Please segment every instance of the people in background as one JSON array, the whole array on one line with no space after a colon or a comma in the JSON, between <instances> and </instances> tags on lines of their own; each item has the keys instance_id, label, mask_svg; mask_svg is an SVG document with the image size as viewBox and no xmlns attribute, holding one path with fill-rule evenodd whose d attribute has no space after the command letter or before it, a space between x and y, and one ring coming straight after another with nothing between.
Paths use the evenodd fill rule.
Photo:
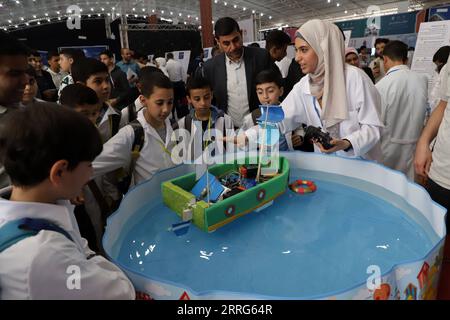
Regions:
<instances>
[{"instance_id":1,"label":"people in background","mask_svg":"<svg viewBox=\"0 0 450 320\"><path fill-rule=\"evenodd\" d=\"M385 74L385 70L383 62L383 53L385 45L389 42L389 39L382 38L378 38L375 42L376 52L376 58L371 62L369 66L372 70L375 80L375 84L383 78Z\"/></svg>"},{"instance_id":2,"label":"people in background","mask_svg":"<svg viewBox=\"0 0 450 320\"><path fill-rule=\"evenodd\" d=\"M369 65L371 61L371 54L366 46L361 46L359 50L360 66L364 68L365 67L369 67Z\"/></svg>"},{"instance_id":3,"label":"people in background","mask_svg":"<svg viewBox=\"0 0 450 320\"><path fill-rule=\"evenodd\" d=\"M169 52L167 55L167 60L166 69L169 75L169 79L170 79L173 85L174 91L174 111L176 111L177 119L180 119L186 115L189 111L185 102L184 102L186 95L184 77L184 72L182 64L178 61L174 59L173 53ZM175 112L174 117L175 119Z\"/></svg>"},{"instance_id":4,"label":"people in background","mask_svg":"<svg viewBox=\"0 0 450 320\"><path fill-rule=\"evenodd\" d=\"M244 116L260 106L256 94L255 76L264 69L277 69L266 50L260 48L244 47L242 33L238 24L235 20L229 17L219 19L214 26L216 40L222 52L205 63L203 68L199 70L206 79L211 83L216 101L216 106L227 114L232 118L234 125L238 127L242 126Z\"/></svg>"},{"instance_id":5,"label":"people in background","mask_svg":"<svg viewBox=\"0 0 450 320\"><path fill-rule=\"evenodd\" d=\"M48 67L46 70L52 76L53 82L57 90L59 90L61 83L63 79L68 73L61 70L60 64L59 63L60 59L60 55L55 51L49 51L47 55Z\"/></svg>"},{"instance_id":6,"label":"people in background","mask_svg":"<svg viewBox=\"0 0 450 320\"><path fill-rule=\"evenodd\" d=\"M25 106L29 107L33 106L36 102L45 102L37 97L39 93L39 91L36 78L36 73L35 69L31 66L30 65L28 69L27 69L26 73L28 77L28 82L26 86L25 87L22 99L22 104Z\"/></svg>"},{"instance_id":7,"label":"people in background","mask_svg":"<svg viewBox=\"0 0 450 320\"><path fill-rule=\"evenodd\" d=\"M74 82L82 84L90 88L96 92L101 106L100 115L98 118L96 123L104 142L108 141L113 136L118 132L120 123L121 112L106 103L110 99L111 89L111 84L108 69L103 63L98 60L91 58L85 58L77 61L72 67L72 74Z\"/></svg>"},{"instance_id":8,"label":"people in background","mask_svg":"<svg viewBox=\"0 0 450 320\"><path fill-rule=\"evenodd\" d=\"M201 50L200 54L193 59L189 66L187 74L190 76L193 76L198 68L203 66L204 61L204 52L205 51Z\"/></svg>"},{"instance_id":9,"label":"people in background","mask_svg":"<svg viewBox=\"0 0 450 320\"><path fill-rule=\"evenodd\" d=\"M128 48L122 48L121 51L122 60L120 61L116 64L127 76L127 78L131 86L133 87L137 84L140 69L137 63L133 61L133 55L132 51Z\"/></svg>"},{"instance_id":10,"label":"people in background","mask_svg":"<svg viewBox=\"0 0 450 320\"><path fill-rule=\"evenodd\" d=\"M374 84L375 84L375 79L373 75L372 70L368 67L361 67L360 60L357 50L354 48L346 48L345 55L346 63L347 63L356 67L359 68L363 69L366 74L367 74Z\"/></svg>"},{"instance_id":11,"label":"people in background","mask_svg":"<svg viewBox=\"0 0 450 320\"><path fill-rule=\"evenodd\" d=\"M414 181L414 168L413 161L416 144L422 131L427 108L428 86L428 79L424 76L411 71L406 64L407 60L408 49L407 45L400 41L391 41L385 46L383 57L386 76L375 85L381 96L381 119L384 126L381 131L381 147L383 158L383 164L395 170L403 172L412 181Z\"/></svg>"},{"instance_id":12,"label":"people in background","mask_svg":"<svg viewBox=\"0 0 450 320\"><path fill-rule=\"evenodd\" d=\"M40 96L43 100L48 101L56 101L57 97L57 90L53 82L52 77L48 71L43 70L42 58L38 51L32 51L30 57L29 61L31 66L35 69L36 75L36 80L38 85Z\"/></svg>"},{"instance_id":13,"label":"people in background","mask_svg":"<svg viewBox=\"0 0 450 320\"><path fill-rule=\"evenodd\" d=\"M158 57L156 58L155 59L156 67L160 69L163 73L165 75L168 77L169 77L169 75L166 68L167 61L166 60L164 57Z\"/></svg>"},{"instance_id":14,"label":"people in background","mask_svg":"<svg viewBox=\"0 0 450 320\"><path fill-rule=\"evenodd\" d=\"M291 39L289 35L284 32L280 30L272 30L267 34L266 39L266 49L269 53L273 61L280 62L287 54L287 48L291 43Z\"/></svg>"},{"instance_id":15,"label":"people in background","mask_svg":"<svg viewBox=\"0 0 450 320\"><path fill-rule=\"evenodd\" d=\"M60 51L60 58L59 62L61 70L69 74L62 79L58 92L58 100L61 94L61 93L65 86L69 85L74 83L71 73L72 66L77 60L85 58L85 55L83 51L78 49L64 49Z\"/></svg>"},{"instance_id":16,"label":"people in background","mask_svg":"<svg viewBox=\"0 0 450 320\"><path fill-rule=\"evenodd\" d=\"M113 53L109 50L105 50L100 55L100 61L106 65L109 71L112 88L110 98L108 102L112 107L116 107L121 109L125 106L120 103L125 98L128 93L130 89L129 83L126 75L115 63Z\"/></svg>"}]
</instances>

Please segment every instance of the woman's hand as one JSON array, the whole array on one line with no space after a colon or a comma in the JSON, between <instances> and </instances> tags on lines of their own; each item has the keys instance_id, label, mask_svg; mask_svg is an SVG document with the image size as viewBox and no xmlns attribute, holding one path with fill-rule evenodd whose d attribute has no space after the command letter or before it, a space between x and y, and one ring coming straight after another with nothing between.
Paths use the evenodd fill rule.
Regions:
<instances>
[{"instance_id":1,"label":"woman's hand","mask_svg":"<svg viewBox=\"0 0 450 320\"><path fill-rule=\"evenodd\" d=\"M351 147L352 146L350 142L347 140L334 139L330 141L330 143L335 146L329 149L323 149L325 148L321 144L316 141L313 141L319 148L322 153L330 154L338 151L345 150Z\"/></svg>"}]
</instances>

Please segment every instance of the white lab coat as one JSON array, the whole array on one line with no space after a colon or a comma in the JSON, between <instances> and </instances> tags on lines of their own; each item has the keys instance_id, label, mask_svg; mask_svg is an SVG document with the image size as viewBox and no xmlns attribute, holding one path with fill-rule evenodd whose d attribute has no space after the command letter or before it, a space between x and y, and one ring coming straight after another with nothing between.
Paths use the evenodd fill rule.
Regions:
<instances>
[{"instance_id":1,"label":"white lab coat","mask_svg":"<svg viewBox=\"0 0 450 320\"><path fill-rule=\"evenodd\" d=\"M117 266L99 255L88 258L94 254L89 248L85 239L81 237L73 211L73 206L66 201L56 204L11 201L0 199L0 228L9 221L25 218L45 219L56 224L68 232L74 241L69 240L62 234L52 231L41 231L35 236L26 238L12 245L0 254L0 300L9 299L44 299L84 299L88 300L97 299L105 300L116 299L135 299L135 291L129 279ZM67 286L76 283L73 279L78 269L80 277L79 289Z\"/></svg>"},{"instance_id":2,"label":"white lab coat","mask_svg":"<svg viewBox=\"0 0 450 320\"><path fill-rule=\"evenodd\" d=\"M380 111L380 96L372 82L365 72L358 68L346 64L345 70L347 105L350 118L341 122L330 130L330 134L333 138L344 139L348 139L351 143L353 148L347 152L343 151L337 151L338 155L349 157L359 157L379 161L381 160L381 151L379 145L381 121L379 117ZM304 77L296 84L291 92L281 104L285 114L285 118L280 124L280 131L284 134L296 130L302 123L318 127L323 127L321 119L321 108L315 97L310 93L309 75ZM316 145L315 151L320 152Z\"/></svg>"},{"instance_id":3,"label":"white lab coat","mask_svg":"<svg viewBox=\"0 0 450 320\"><path fill-rule=\"evenodd\" d=\"M428 87L428 83L427 78L414 72L410 71L406 65L400 65L390 69L384 78L375 85L380 93L382 100L382 119L384 126L381 137L381 145L383 157L383 164L395 170L401 171L407 175L409 179L414 180L414 170L413 161L416 144L421 134L423 128L427 105Z\"/></svg>"},{"instance_id":4,"label":"white lab coat","mask_svg":"<svg viewBox=\"0 0 450 320\"><path fill-rule=\"evenodd\" d=\"M129 113L128 106L121 110L121 114L120 129L129 123ZM134 105L136 114L145 107L142 103L141 100L140 96L135 100Z\"/></svg>"},{"instance_id":5,"label":"white lab coat","mask_svg":"<svg viewBox=\"0 0 450 320\"><path fill-rule=\"evenodd\" d=\"M172 168L174 165L171 158L170 153L176 142L170 140L173 132L169 119L165 119L166 131L166 138L164 142L155 129L146 121L143 113L145 109L138 113L138 120L144 128L145 141L140 153L140 155L136 162L133 174L132 184L138 184L151 178L157 172L162 169ZM131 152L134 139L134 131L132 127L128 125L123 128L103 146L103 152L93 161L94 175L95 177L120 168L129 168L131 161Z\"/></svg>"},{"instance_id":6,"label":"white lab coat","mask_svg":"<svg viewBox=\"0 0 450 320\"><path fill-rule=\"evenodd\" d=\"M108 105L108 107L99 124L98 125L98 129L102 138L103 142L107 142L112 136L112 129L111 124L109 120L109 117L114 114L120 115L122 114L112 107Z\"/></svg>"}]
</instances>

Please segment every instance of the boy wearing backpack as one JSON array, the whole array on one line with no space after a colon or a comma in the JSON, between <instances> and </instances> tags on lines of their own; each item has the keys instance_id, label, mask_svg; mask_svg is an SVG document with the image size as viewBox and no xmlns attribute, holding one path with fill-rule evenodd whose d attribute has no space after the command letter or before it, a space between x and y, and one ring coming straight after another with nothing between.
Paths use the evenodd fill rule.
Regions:
<instances>
[{"instance_id":1,"label":"boy wearing backpack","mask_svg":"<svg viewBox=\"0 0 450 320\"><path fill-rule=\"evenodd\" d=\"M178 128L185 129L189 132L191 140L187 149L187 155L186 160L194 160L201 156L202 152L210 142L210 138L213 134L211 131L215 129L218 134L226 137L227 132L234 132L234 126L231 118L221 110L212 105L213 92L210 83L204 78L200 76L189 77L186 89L187 93L187 99L191 107L189 114L178 121ZM224 149L222 145L218 144L216 150L223 154Z\"/></svg>"},{"instance_id":2,"label":"boy wearing backpack","mask_svg":"<svg viewBox=\"0 0 450 320\"><path fill-rule=\"evenodd\" d=\"M135 292L132 284L122 271L103 257L95 255L89 248L85 239L81 237L73 213L73 208L66 199L76 197L92 175L91 161L102 151L101 139L94 125L85 117L69 109L46 104L40 104L30 108L25 108L12 114L10 119L1 130L0 137L0 159L11 179L13 187L10 200L0 199L0 300L5 299L135 299Z\"/></svg>"},{"instance_id":3,"label":"boy wearing backpack","mask_svg":"<svg viewBox=\"0 0 450 320\"><path fill-rule=\"evenodd\" d=\"M113 136L118 132L121 118L121 113L117 110L106 103L109 99L111 92L111 86L110 77L106 65L95 59L89 58L85 58L77 61L72 65L72 76L75 83L83 84L92 89L96 92L101 105L100 114L97 120L97 127L104 142L108 141Z\"/></svg>"},{"instance_id":4,"label":"boy wearing backpack","mask_svg":"<svg viewBox=\"0 0 450 320\"><path fill-rule=\"evenodd\" d=\"M170 140L173 132L170 120L168 118L171 113L173 106L173 89L172 84L166 76L157 72L153 72L149 77L142 79L141 86L141 91L145 108L138 113L137 119L130 124L124 127L112 138L104 145L103 151L95 160L93 164L95 177L101 175L107 172L121 168L125 168L131 177L131 184L138 184L150 178L157 172L162 169L170 168L174 166L171 156L171 152L176 142ZM121 189L124 194L128 188L128 185Z\"/></svg>"},{"instance_id":5,"label":"boy wearing backpack","mask_svg":"<svg viewBox=\"0 0 450 320\"><path fill-rule=\"evenodd\" d=\"M138 112L144 108L143 99L141 93L138 98L132 103L127 106L121 110L121 115L120 128L121 128L137 119ZM143 80L150 76L154 72L158 72L162 74L162 70L152 66L148 66L141 69L139 76L139 80L136 86L140 94L141 92L141 85Z\"/></svg>"}]
</instances>

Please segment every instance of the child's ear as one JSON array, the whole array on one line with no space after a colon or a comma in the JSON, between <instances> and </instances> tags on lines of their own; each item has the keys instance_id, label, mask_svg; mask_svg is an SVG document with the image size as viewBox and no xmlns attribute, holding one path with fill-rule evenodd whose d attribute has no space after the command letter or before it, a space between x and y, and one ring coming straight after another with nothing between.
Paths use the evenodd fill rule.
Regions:
<instances>
[{"instance_id":1,"label":"child's ear","mask_svg":"<svg viewBox=\"0 0 450 320\"><path fill-rule=\"evenodd\" d=\"M141 94L139 97L139 102L140 100L141 104L145 105L146 104L146 100L145 96Z\"/></svg>"},{"instance_id":2,"label":"child's ear","mask_svg":"<svg viewBox=\"0 0 450 320\"><path fill-rule=\"evenodd\" d=\"M186 95L186 96L188 103L188 104L192 105L192 101L189 95Z\"/></svg>"},{"instance_id":3,"label":"child's ear","mask_svg":"<svg viewBox=\"0 0 450 320\"><path fill-rule=\"evenodd\" d=\"M58 161L54 163L50 170L49 177L50 182L55 185L59 185L60 184L64 174L68 171L68 165L69 165L67 160L58 160Z\"/></svg>"},{"instance_id":4,"label":"child's ear","mask_svg":"<svg viewBox=\"0 0 450 320\"><path fill-rule=\"evenodd\" d=\"M281 98L284 94L284 87L280 87L280 96Z\"/></svg>"}]
</instances>

